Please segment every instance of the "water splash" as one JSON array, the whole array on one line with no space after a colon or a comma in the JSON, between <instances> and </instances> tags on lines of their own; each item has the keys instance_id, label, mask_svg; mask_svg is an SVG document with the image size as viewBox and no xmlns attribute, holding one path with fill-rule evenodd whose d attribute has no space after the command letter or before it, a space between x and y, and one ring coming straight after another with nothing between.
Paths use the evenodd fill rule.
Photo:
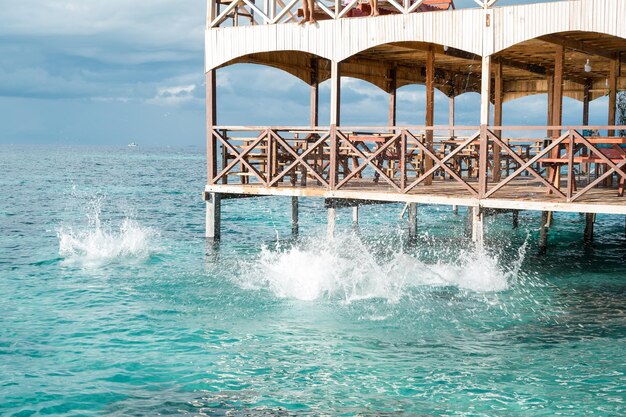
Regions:
<instances>
[{"instance_id":1,"label":"water splash","mask_svg":"<svg viewBox=\"0 0 626 417\"><path fill-rule=\"evenodd\" d=\"M138 222L128 217L124 218L117 226L110 222L101 222L101 214L102 198L98 198L89 202L86 215L88 222L86 227L61 226L57 233L59 241L59 255L64 258L64 263L79 263L84 265L95 266L122 259L146 259L155 249L154 243L158 234L155 230L141 226Z\"/></svg>"},{"instance_id":2,"label":"water splash","mask_svg":"<svg viewBox=\"0 0 626 417\"><path fill-rule=\"evenodd\" d=\"M507 268L502 265L497 255L483 250L467 249L449 253L435 261L426 262L420 259L420 253L413 254L397 251L389 256L377 256L375 247L361 241L356 235L347 235L330 241L315 239L306 240L288 248L276 247L272 249L264 247L257 259L240 266L238 274L232 278L242 288L255 290L268 289L277 297L311 301L322 298L339 299L350 302L362 299L381 298L393 303L397 302L413 288L428 287L455 287L459 289L477 292L499 292L509 289L512 282L516 281L525 252L525 244L518 252L519 258Z\"/></svg>"}]
</instances>

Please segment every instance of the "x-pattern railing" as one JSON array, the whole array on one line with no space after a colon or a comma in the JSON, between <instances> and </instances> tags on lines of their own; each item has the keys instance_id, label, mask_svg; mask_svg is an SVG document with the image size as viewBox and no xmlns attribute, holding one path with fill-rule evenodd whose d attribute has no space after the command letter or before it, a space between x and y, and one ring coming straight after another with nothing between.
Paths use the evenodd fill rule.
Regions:
<instances>
[{"instance_id":1,"label":"x-pattern railing","mask_svg":"<svg viewBox=\"0 0 626 417\"><path fill-rule=\"evenodd\" d=\"M587 126L564 128L558 125L557 127L548 127L556 132L564 132L558 137L547 140L547 145L526 160L495 134L493 129L486 131L489 142L498 145L503 153L517 163L517 167L512 174L499 181L484 193L484 198L491 197L524 173L528 173L546 188L547 193L555 195L557 199L573 202L580 198L615 174L620 182L620 194L622 194L626 180L626 150L621 146L626 145L626 139L615 137L586 137L578 131L590 129ZM596 178L589 181L581 190L577 190L580 170L585 169L590 170L593 163L595 166ZM620 126L594 126L595 129L616 130L624 129ZM564 169L567 182L565 190L560 187ZM517 126L512 129L545 129L545 127L521 127ZM599 148L600 143L612 145L611 147ZM599 168L604 169L602 173L598 172ZM507 127L498 127L498 129L507 129Z\"/></svg>"},{"instance_id":2,"label":"x-pattern railing","mask_svg":"<svg viewBox=\"0 0 626 417\"><path fill-rule=\"evenodd\" d=\"M302 5L302 0L207 0L207 28L213 28L220 27L228 18L233 18L233 27L241 24L233 16L245 14L251 24L272 24L294 22L298 20L298 10ZM351 0L346 4L341 0L326 1L322 0L314 0L315 12L319 14L321 19L339 19L347 17L350 11L358 7L360 3L367 3L363 0ZM408 14L416 12L422 5L429 4L429 0L384 0L384 8L393 13ZM474 0L482 7L490 7L498 0Z\"/></svg>"},{"instance_id":3,"label":"x-pattern railing","mask_svg":"<svg viewBox=\"0 0 626 417\"><path fill-rule=\"evenodd\" d=\"M436 138L434 144L430 138L437 131L449 131L450 127L432 127L393 127L389 128L353 127L304 128L300 127L213 127L210 137L215 142L213 159L217 162L221 154L221 166L210 179L210 184L228 183L229 177L238 176L242 184L260 184L266 187L287 186L306 186L307 179L313 181L315 186L333 190L364 184L370 189L389 187L395 192L403 194L417 192L416 188L421 185L428 187L436 174L442 179L427 189L435 192L442 183L461 185L462 190L455 189L457 194L477 198L493 198L506 189L515 194L519 189L506 187L525 185L539 186L554 200L573 202L616 177L619 183L618 192L622 196L626 185L626 139L614 136L586 136L581 133L584 127L569 127L553 126L545 127L501 126L484 129L456 126L454 131L475 131L465 138ZM560 136L545 140L528 139L529 143L545 142L543 146L530 152L517 152L509 139L502 139L500 133L509 130L539 130L559 132ZM503 169L492 165L496 148L509 167L512 162L512 174L507 167L505 177L494 175L494 171ZM588 128L618 131L626 129L622 126L593 126ZM514 181L524 176L532 181ZM561 187L563 177L567 182ZM285 182L289 176L291 184ZM517 142L528 140L519 138Z\"/></svg>"},{"instance_id":4,"label":"x-pattern railing","mask_svg":"<svg viewBox=\"0 0 626 417\"><path fill-rule=\"evenodd\" d=\"M212 136L220 146L222 167L212 180L213 183L228 183L228 176L237 176L241 178L241 184L247 184L255 181L267 187L278 186L288 174L292 178L291 182L295 186L295 179L298 174L303 178L310 176L324 187L329 187L329 169L331 165L326 149L330 147L331 135L330 130L310 129L279 129L262 127L242 129L232 128L220 128L212 130ZM250 132L261 132L253 138L233 135L237 133L248 133ZM212 158L219 158L217 152ZM241 172L236 168L241 167Z\"/></svg>"}]
</instances>

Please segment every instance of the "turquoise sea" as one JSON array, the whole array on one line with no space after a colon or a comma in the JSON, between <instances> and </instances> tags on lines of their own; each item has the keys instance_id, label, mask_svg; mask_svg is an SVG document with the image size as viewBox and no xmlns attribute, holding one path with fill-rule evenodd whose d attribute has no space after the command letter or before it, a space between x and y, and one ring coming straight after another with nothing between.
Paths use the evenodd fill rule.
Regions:
<instances>
[{"instance_id":1,"label":"turquoise sea","mask_svg":"<svg viewBox=\"0 0 626 417\"><path fill-rule=\"evenodd\" d=\"M203 148L118 148L1 146L0 153L0 416L179 416L622 416L626 414L626 247L623 216L598 216L594 245L583 245L584 218L576 214L556 214L547 256L537 254L538 212L522 212L519 229L512 230L510 213L487 219L487 251L477 251L465 236L465 209L454 215L450 207L419 206L419 242L408 244L401 205L362 207L360 228L352 230L350 209L339 210L338 237L330 243L325 236L325 213L322 200L302 199L300 238L290 238L290 198L263 198L226 201L223 206L223 241L215 248L204 240L204 204L200 198L206 174Z\"/></svg>"}]
</instances>

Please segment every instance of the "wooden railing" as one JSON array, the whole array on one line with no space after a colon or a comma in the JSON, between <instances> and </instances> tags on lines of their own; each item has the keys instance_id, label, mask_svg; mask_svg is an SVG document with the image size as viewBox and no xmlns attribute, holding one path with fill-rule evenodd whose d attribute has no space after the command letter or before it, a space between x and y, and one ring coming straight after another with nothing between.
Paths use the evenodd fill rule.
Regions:
<instances>
[{"instance_id":1,"label":"wooden railing","mask_svg":"<svg viewBox=\"0 0 626 417\"><path fill-rule=\"evenodd\" d=\"M207 29L223 26L236 26L286 23L299 21L298 13L302 6L302 0L207 0ZM315 15L317 20L339 19L351 16L353 10L358 9L360 4L368 2L363 0L351 0L346 4L341 0L314 0ZM409 14L420 10L420 6L435 5L446 1L422 0L379 0L379 8L383 8L385 14ZM473 0L481 7L490 8L498 0Z\"/></svg>"},{"instance_id":2,"label":"wooden railing","mask_svg":"<svg viewBox=\"0 0 626 417\"><path fill-rule=\"evenodd\" d=\"M616 197L623 196L626 174L626 137L590 135L590 128L621 132L626 126L563 127L559 126L515 127L437 126L433 127L413 126L385 128L381 127L239 127L217 126L211 131L209 149L209 185L232 183L268 187L318 187L326 190L355 189L377 190L402 194L420 192L436 193L443 192L459 197L489 198L508 197L524 192L544 193L556 201L573 202L600 186L617 188ZM504 134L533 132L551 130L556 137L551 138L513 137L506 138ZM447 133L452 130L460 135L451 137Z\"/></svg>"}]
</instances>

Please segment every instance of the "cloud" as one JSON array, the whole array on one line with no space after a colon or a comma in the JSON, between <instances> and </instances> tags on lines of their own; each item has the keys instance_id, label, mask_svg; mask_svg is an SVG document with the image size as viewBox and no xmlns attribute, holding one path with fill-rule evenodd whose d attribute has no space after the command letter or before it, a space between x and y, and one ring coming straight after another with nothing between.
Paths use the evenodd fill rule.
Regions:
<instances>
[{"instance_id":1,"label":"cloud","mask_svg":"<svg viewBox=\"0 0 626 417\"><path fill-rule=\"evenodd\" d=\"M196 89L196 85L192 84L192 85L165 87L159 88L155 97L146 101L148 104L167 105L169 106L176 105L193 100L195 98L193 94Z\"/></svg>"}]
</instances>

